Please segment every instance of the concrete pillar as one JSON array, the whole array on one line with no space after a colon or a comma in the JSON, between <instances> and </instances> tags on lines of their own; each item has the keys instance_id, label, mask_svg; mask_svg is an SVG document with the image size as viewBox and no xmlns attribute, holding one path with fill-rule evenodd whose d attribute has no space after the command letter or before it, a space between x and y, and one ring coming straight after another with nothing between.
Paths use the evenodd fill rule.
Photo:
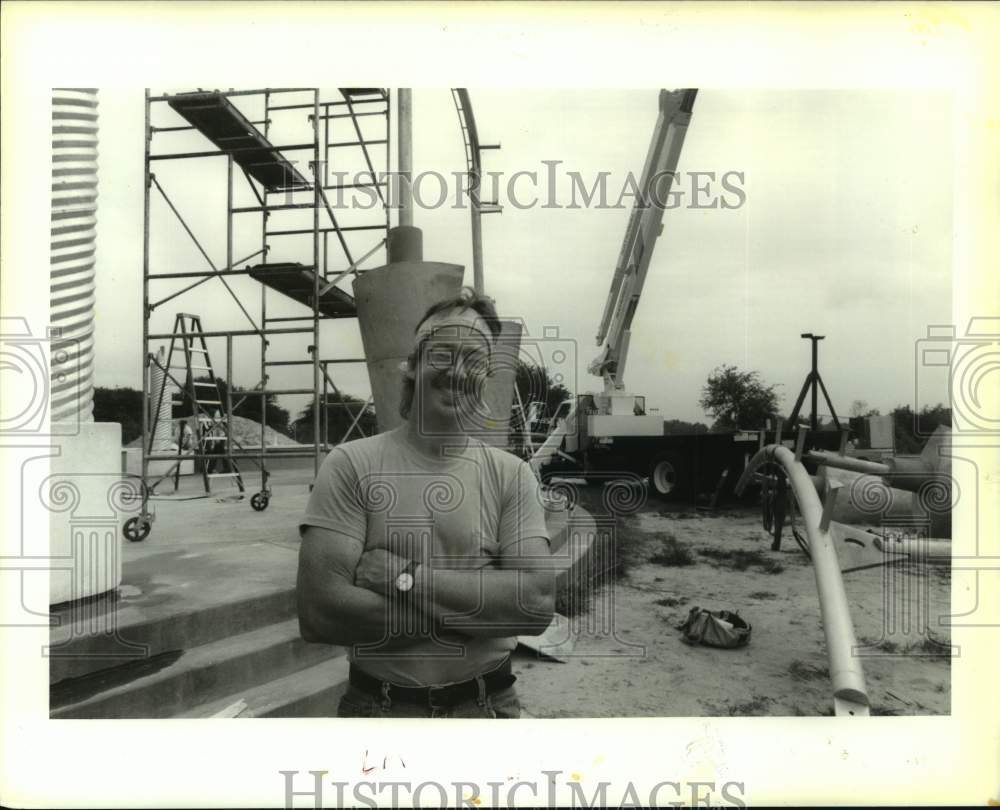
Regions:
<instances>
[{"instance_id":1,"label":"concrete pillar","mask_svg":"<svg viewBox=\"0 0 1000 810\"><path fill-rule=\"evenodd\" d=\"M485 394L485 420L476 432L483 441L495 447L507 448L509 443L510 418L513 404L517 363L519 355L522 330L521 322L503 320L500 334L497 339L493 365L493 374L489 379Z\"/></svg>"},{"instance_id":2,"label":"concrete pillar","mask_svg":"<svg viewBox=\"0 0 1000 810\"><path fill-rule=\"evenodd\" d=\"M112 590L121 583L121 527L129 509L136 507L121 479L121 428L117 423L93 422L93 394L95 274L97 210L98 106L96 89L55 89L52 96L52 201L51 208L50 311L52 325L50 406L52 434L58 437L58 453L52 457L49 474L39 492L50 512L49 556L66 559L67 565L50 572L50 604L71 602Z\"/></svg>"},{"instance_id":3,"label":"concrete pillar","mask_svg":"<svg viewBox=\"0 0 1000 810\"><path fill-rule=\"evenodd\" d=\"M363 273L354 281L353 288L359 323L380 432L392 429L404 421L399 412L402 377L400 366L412 350L416 326L431 305L443 299L456 296L462 287L464 268L460 265L422 261L420 230L415 228L397 228L390 231L388 244L389 264Z\"/></svg>"}]
</instances>

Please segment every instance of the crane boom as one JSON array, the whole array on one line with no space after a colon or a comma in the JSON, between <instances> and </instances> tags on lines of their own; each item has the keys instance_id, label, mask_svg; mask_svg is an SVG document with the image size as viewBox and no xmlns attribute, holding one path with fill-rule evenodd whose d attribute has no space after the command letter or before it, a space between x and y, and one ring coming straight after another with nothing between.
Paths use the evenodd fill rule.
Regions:
<instances>
[{"instance_id":1,"label":"crane boom","mask_svg":"<svg viewBox=\"0 0 1000 810\"><path fill-rule=\"evenodd\" d=\"M662 219L697 94L696 88L673 91L661 90L659 97L659 113L638 186L638 193L631 213L596 339L602 351L589 367L590 372L604 378L606 392L623 390L631 323L641 295L654 245L663 228Z\"/></svg>"}]
</instances>

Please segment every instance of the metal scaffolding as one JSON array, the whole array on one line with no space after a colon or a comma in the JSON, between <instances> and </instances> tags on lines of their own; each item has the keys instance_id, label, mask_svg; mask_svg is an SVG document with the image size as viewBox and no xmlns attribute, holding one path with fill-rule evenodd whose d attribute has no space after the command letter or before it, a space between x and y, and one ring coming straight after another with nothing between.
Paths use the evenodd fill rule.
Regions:
<instances>
[{"instance_id":1,"label":"metal scaffolding","mask_svg":"<svg viewBox=\"0 0 1000 810\"><path fill-rule=\"evenodd\" d=\"M324 101L318 88L271 88L255 90L203 91L145 96L142 370L143 374L142 463L142 510L125 524L125 537L136 542L148 536L154 517L149 511L150 479L164 479L150 474L150 462L210 461L206 453L164 452L155 450L150 422L149 366L157 362L149 342L177 338L174 333L152 331L150 321L157 309L217 279L236 303L251 329L202 330L187 337L225 339L226 395L218 397L226 412L211 428L225 427L225 459L249 461L260 469L260 489L250 500L255 511L266 509L270 498L268 456L313 458L316 473L329 437L325 435L328 389L339 394L328 367L339 363L364 363L364 358L322 358L320 351L320 323L325 320L357 318L353 297L336 285L362 271L361 265L385 247L389 226L389 200L391 109L389 90L381 88L340 88L337 97ZM151 168L154 162L192 160L213 157L224 158L227 168L225 265L217 266ZM152 228L151 195L159 194L209 267L200 271L171 268L151 273L150 238ZM313 439L311 448L270 448L266 440L266 403L268 395L312 395ZM260 378L254 389L238 392L235 404L232 389L234 339L254 338L260 345ZM261 398L260 448L244 448L232 435L232 415L244 400L257 395ZM338 204L344 191L369 190L372 221L349 225L338 222ZM153 139L159 133L196 132L211 142L215 149L153 153ZM270 142L280 116L305 116L313 135L309 141L281 145ZM234 258L235 229L247 214L260 214L260 247L248 256ZM311 254L302 261L267 262L276 239L311 236ZM342 149L355 149L368 170L350 180L340 171L331 183L331 155ZM295 335L312 335L305 357L270 358L272 339ZM297 387L275 388L269 384L271 368L278 367L311 367L311 382ZM259 282L259 324L227 279L241 276ZM268 289L309 309L302 316L268 316ZM273 213L312 210L310 226L278 228L268 225ZM236 170L242 174L257 204L237 207L233 198ZM168 106L185 123L154 127L153 112ZM232 99L264 105L261 119L251 121ZM374 235L366 250L351 250L346 234ZM154 299L152 288L184 278L192 282ZM311 152L308 171L300 173L289 153ZM166 379L183 392L193 387L165 369ZM366 137L361 119L375 119ZM358 429L362 408L347 434ZM349 133L344 140L333 140L343 128ZM332 205L327 192L338 193Z\"/></svg>"}]
</instances>

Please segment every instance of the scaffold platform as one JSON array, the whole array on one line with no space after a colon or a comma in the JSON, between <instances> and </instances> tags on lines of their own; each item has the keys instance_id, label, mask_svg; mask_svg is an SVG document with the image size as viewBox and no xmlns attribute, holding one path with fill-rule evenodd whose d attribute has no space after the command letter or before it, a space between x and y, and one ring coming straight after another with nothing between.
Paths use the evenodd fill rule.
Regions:
<instances>
[{"instance_id":1,"label":"scaffold platform","mask_svg":"<svg viewBox=\"0 0 1000 810\"><path fill-rule=\"evenodd\" d=\"M281 188L309 187L310 183L240 111L226 96L218 92L193 92L174 95L168 99L168 104L179 114L221 150L232 155L235 162L270 191Z\"/></svg>"},{"instance_id":2,"label":"scaffold platform","mask_svg":"<svg viewBox=\"0 0 1000 810\"><path fill-rule=\"evenodd\" d=\"M246 269L250 277L272 289L310 308L315 288L314 267L294 262L260 264ZM326 318L352 318L358 316L353 297L336 286L328 286L321 277L320 294L317 309Z\"/></svg>"}]
</instances>

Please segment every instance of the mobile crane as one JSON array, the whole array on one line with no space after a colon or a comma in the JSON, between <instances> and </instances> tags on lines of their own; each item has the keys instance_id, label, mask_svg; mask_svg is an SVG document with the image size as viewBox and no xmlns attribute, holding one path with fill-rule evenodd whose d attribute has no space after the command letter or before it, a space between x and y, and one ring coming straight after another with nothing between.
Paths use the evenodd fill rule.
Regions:
<instances>
[{"instance_id":1,"label":"mobile crane","mask_svg":"<svg viewBox=\"0 0 1000 810\"><path fill-rule=\"evenodd\" d=\"M640 300L655 245L663 229L663 217L698 91L693 89L659 91L659 112L596 338L600 351L588 370L603 380L602 391L578 395L561 405L551 422L551 431L529 460L538 476L562 475L607 477L619 473L648 477L651 492L665 499L684 498L694 501L700 493L713 489L717 498L728 476L734 482L759 443L761 432L667 434L662 416L646 412L645 398L626 389L625 376L632 322Z\"/></svg>"},{"instance_id":2,"label":"mobile crane","mask_svg":"<svg viewBox=\"0 0 1000 810\"><path fill-rule=\"evenodd\" d=\"M596 338L600 353L589 366L589 371L603 379L603 392L582 395L564 404L553 420L554 428L530 460L537 473L550 467L588 466L590 444L612 444L617 437L663 437L663 418L645 412L645 398L628 392L625 386L625 372L631 333L630 329L642 292L655 244L663 229L662 218L697 95L696 89L664 90L659 93L659 113L638 185L638 192L631 212ZM661 470L661 483L666 483L665 470Z\"/></svg>"}]
</instances>

